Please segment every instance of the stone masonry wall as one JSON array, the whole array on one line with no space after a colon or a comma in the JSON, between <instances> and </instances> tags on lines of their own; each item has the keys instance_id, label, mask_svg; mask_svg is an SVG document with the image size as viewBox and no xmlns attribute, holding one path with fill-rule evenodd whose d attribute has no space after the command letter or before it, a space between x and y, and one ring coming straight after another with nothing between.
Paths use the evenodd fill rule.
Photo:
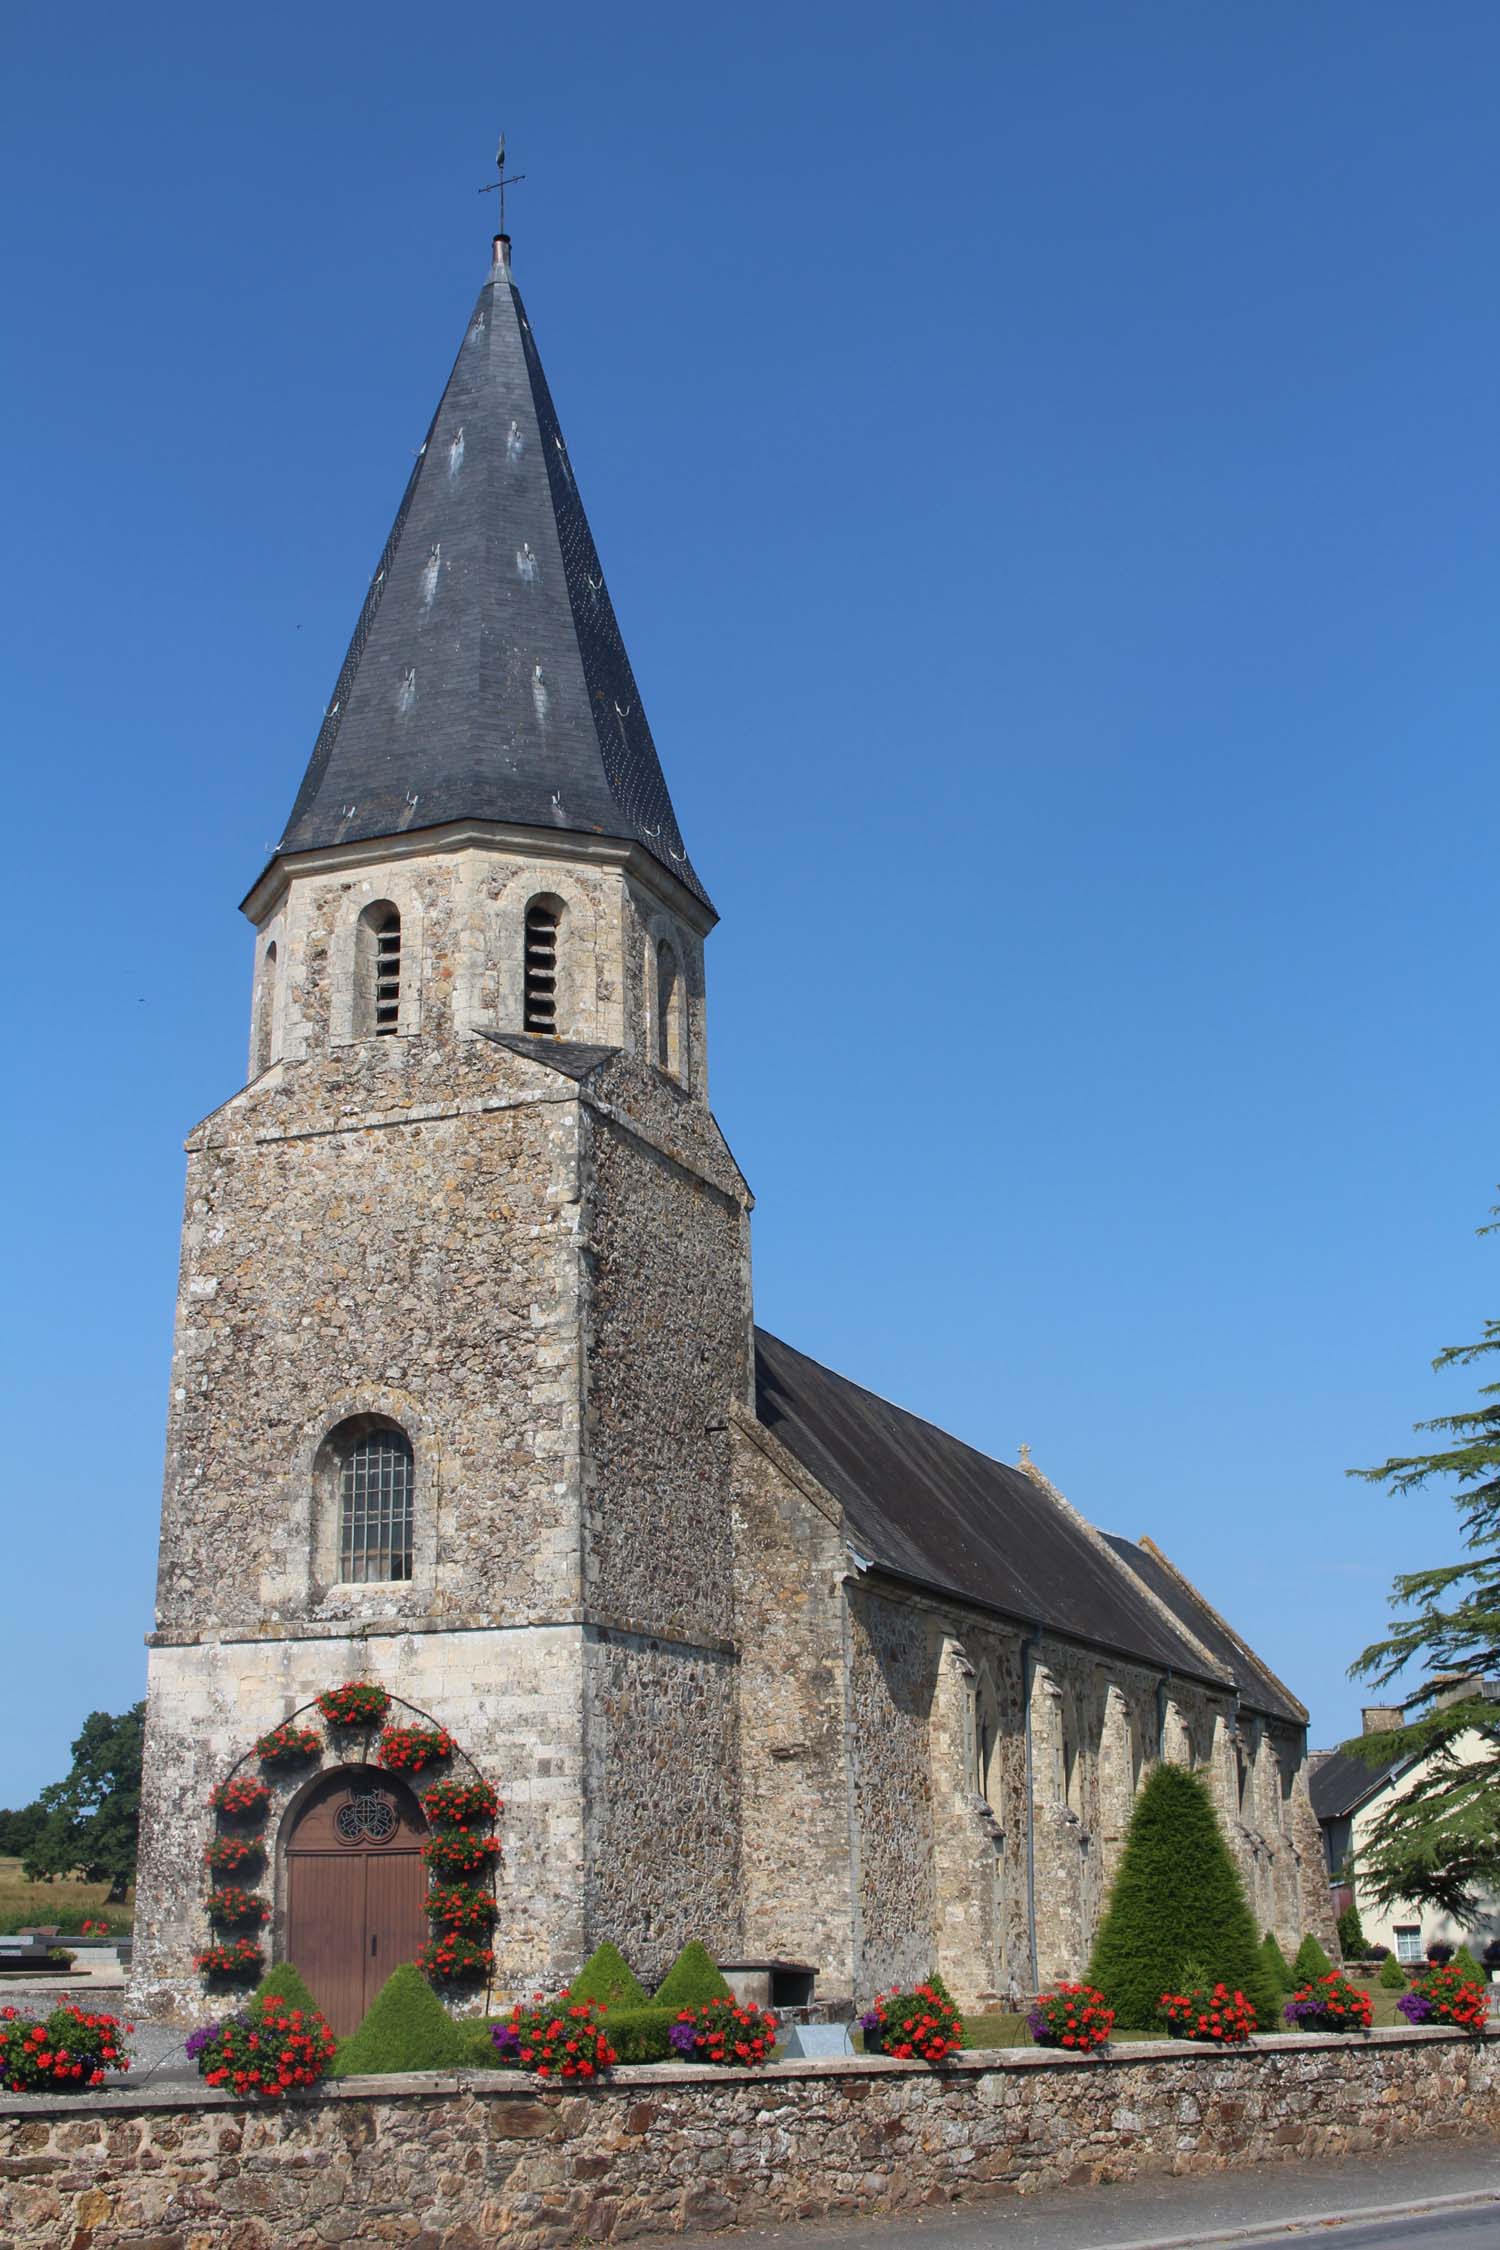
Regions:
<instances>
[{"instance_id":1,"label":"stone masonry wall","mask_svg":"<svg viewBox=\"0 0 1500 2250\"><path fill-rule=\"evenodd\" d=\"M506 1801L499 1828L505 1853L497 1877L496 1990L507 1997L564 1981L586 1958L581 1784L582 1634L576 1626L509 1631L426 1631L222 1641L152 1650L148 1704L150 1758L146 1771L131 2008L156 2019L192 2023L208 2011L191 1956L208 1941L203 1852L216 1826L207 1802L209 1789L246 1756L256 1736L311 1701L321 1687L348 1677L375 1678L407 1704L450 1727L465 1761L455 1771L479 1770ZM290 1779L272 1775L273 1799L265 1832L270 1876L257 1885L277 1909L266 1933L268 1958L285 1958L280 1854L285 1822L309 1775L301 1768ZM331 1749L323 1768L340 1762Z\"/></svg>"},{"instance_id":2,"label":"stone masonry wall","mask_svg":"<svg viewBox=\"0 0 1500 2250\"><path fill-rule=\"evenodd\" d=\"M936 1916L929 1723L941 1643L918 1606L889 1601L860 1589L849 1592L849 1691L856 1840L856 1992L863 1998L894 1983L911 1984L932 1970Z\"/></svg>"},{"instance_id":3,"label":"stone masonry wall","mask_svg":"<svg viewBox=\"0 0 1500 2250\"><path fill-rule=\"evenodd\" d=\"M847 1555L837 1518L813 1503L773 1456L778 1449L745 1415L734 1431L733 1462L742 1821L743 1942L748 1958L788 1958L817 1966L819 2000L854 1997L853 1914L843 1635Z\"/></svg>"},{"instance_id":4,"label":"stone masonry wall","mask_svg":"<svg viewBox=\"0 0 1500 2250\"><path fill-rule=\"evenodd\" d=\"M779 2225L826 2212L865 2217L975 2197L1381 2150L1436 2136L1493 2136L1500 2124L1500 2046L1413 2031L1346 2040L1266 2039L1245 2052L1135 2046L1101 2062L1030 2050L969 2057L937 2073L889 2062L782 2065L761 2073L633 2069L586 2093L545 2092L511 2072L396 2081L363 2079L257 2110L206 2092L51 2102L0 2101L0 2244L36 2250L211 2250L322 2250L327 2244L409 2244L415 2250L469 2250L499 2238L521 2250L738 2225Z\"/></svg>"}]
</instances>

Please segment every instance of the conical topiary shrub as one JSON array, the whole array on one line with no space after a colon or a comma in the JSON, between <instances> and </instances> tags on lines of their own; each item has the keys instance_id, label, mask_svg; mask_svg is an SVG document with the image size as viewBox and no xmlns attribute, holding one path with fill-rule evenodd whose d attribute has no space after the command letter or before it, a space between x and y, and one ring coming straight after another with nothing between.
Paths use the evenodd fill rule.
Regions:
<instances>
[{"instance_id":1,"label":"conical topiary shrub","mask_svg":"<svg viewBox=\"0 0 1500 2250\"><path fill-rule=\"evenodd\" d=\"M648 1995L616 1947L608 1940L598 1947L580 1972L571 1982L569 1989L573 2000L592 1999L607 2009L635 2009L648 2005Z\"/></svg>"},{"instance_id":2,"label":"conical topiary shrub","mask_svg":"<svg viewBox=\"0 0 1500 2250\"><path fill-rule=\"evenodd\" d=\"M699 1941L693 1940L684 1946L654 1997L657 2007L677 2009L700 2006L713 1999L732 1997L729 1987L706 1949Z\"/></svg>"},{"instance_id":3,"label":"conical topiary shrub","mask_svg":"<svg viewBox=\"0 0 1500 2250\"><path fill-rule=\"evenodd\" d=\"M288 2009L300 2009L306 2012L318 2012L318 2004L296 1967L288 1961L271 1969L261 1981L252 1997L251 2005L255 2006L271 1998L279 1999Z\"/></svg>"},{"instance_id":4,"label":"conical topiary shrub","mask_svg":"<svg viewBox=\"0 0 1500 2250\"><path fill-rule=\"evenodd\" d=\"M1379 1985L1388 1990L1405 1991L1409 1978L1394 1954L1388 1954L1382 1963L1378 1979Z\"/></svg>"},{"instance_id":5,"label":"conical topiary shrub","mask_svg":"<svg viewBox=\"0 0 1500 2250\"><path fill-rule=\"evenodd\" d=\"M1333 1964L1317 1939L1309 1933L1303 1937L1292 1965L1293 1989L1332 1973Z\"/></svg>"},{"instance_id":6,"label":"conical topiary shrub","mask_svg":"<svg viewBox=\"0 0 1500 2250\"><path fill-rule=\"evenodd\" d=\"M1185 1963L1198 1962L1217 1979L1243 1991L1264 2028L1275 2024L1281 1997L1271 1990L1242 1885L1204 1783L1195 1773L1165 1762L1153 1770L1137 1797L1121 1860L1087 1972L1087 1981L1103 1992L1123 2030L1157 2029L1160 1996L1178 1986Z\"/></svg>"},{"instance_id":7,"label":"conical topiary shrub","mask_svg":"<svg viewBox=\"0 0 1500 2250\"><path fill-rule=\"evenodd\" d=\"M470 2060L470 2043L414 1963L397 1967L381 1989L357 2030L341 2045L330 2073L334 2077L453 2068Z\"/></svg>"},{"instance_id":8,"label":"conical topiary shrub","mask_svg":"<svg viewBox=\"0 0 1500 2250\"><path fill-rule=\"evenodd\" d=\"M1264 1969L1277 1994L1284 1997L1293 1989L1290 1970L1273 1932L1267 1932L1262 1940L1261 1957Z\"/></svg>"}]
</instances>

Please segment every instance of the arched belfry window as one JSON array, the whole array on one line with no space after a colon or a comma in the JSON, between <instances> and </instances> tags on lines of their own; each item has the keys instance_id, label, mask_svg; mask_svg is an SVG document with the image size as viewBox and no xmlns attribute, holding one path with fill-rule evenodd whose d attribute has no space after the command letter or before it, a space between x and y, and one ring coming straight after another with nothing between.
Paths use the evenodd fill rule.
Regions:
<instances>
[{"instance_id":1,"label":"arched belfry window","mask_svg":"<svg viewBox=\"0 0 1500 2250\"><path fill-rule=\"evenodd\" d=\"M406 1434L393 1424L361 1418L341 1426L328 1441L338 1472L338 1579L346 1583L391 1582L412 1577L414 1460Z\"/></svg>"},{"instance_id":2,"label":"arched belfry window","mask_svg":"<svg viewBox=\"0 0 1500 2250\"><path fill-rule=\"evenodd\" d=\"M656 961L656 1063L663 1070L680 1077L681 1049L680 1030L678 1021L680 977L676 951L670 943L664 940L658 943Z\"/></svg>"},{"instance_id":3,"label":"arched belfry window","mask_svg":"<svg viewBox=\"0 0 1500 2250\"><path fill-rule=\"evenodd\" d=\"M395 1035L399 1028L402 966L401 915L390 901L379 901L366 908L361 915L358 930L356 969L356 1031L358 1036Z\"/></svg>"},{"instance_id":4,"label":"arched belfry window","mask_svg":"<svg viewBox=\"0 0 1500 2250\"><path fill-rule=\"evenodd\" d=\"M531 1033L549 1036L558 1032L558 949L563 910L560 900L550 897L537 897L526 908L524 939L524 1030Z\"/></svg>"},{"instance_id":5,"label":"arched belfry window","mask_svg":"<svg viewBox=\"0 0 1500 2250\"><path fill-rule=\"evenodd\" d=\"M276 943L273 939L266 946L262 957L259 981L256 989L252 1063L252 1076L266 1070L273 1058L274 1018L276 995L278 952Z\"/></svg>"}]
</instances>

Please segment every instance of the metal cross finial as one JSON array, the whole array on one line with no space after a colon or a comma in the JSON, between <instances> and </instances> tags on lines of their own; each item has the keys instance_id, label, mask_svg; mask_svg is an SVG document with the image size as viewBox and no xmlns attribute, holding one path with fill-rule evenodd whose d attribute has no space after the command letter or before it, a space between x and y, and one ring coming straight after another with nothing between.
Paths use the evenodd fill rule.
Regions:
<instances>
[{"instance_id":1,"label":"metal cross finial","mask_svg":"<svg viewBox=\"0 0 1500 2250\"><path fill-rule=\"evenodd\" d=\"M505 189L525 179L525 175L507 175L505 170L506 152L505 137L503 131L500 136L496 156L497 180L479 189L478 193L498 192L498 232L502 235L506 234L505 215Z\"/></svg>"}]
</instances>

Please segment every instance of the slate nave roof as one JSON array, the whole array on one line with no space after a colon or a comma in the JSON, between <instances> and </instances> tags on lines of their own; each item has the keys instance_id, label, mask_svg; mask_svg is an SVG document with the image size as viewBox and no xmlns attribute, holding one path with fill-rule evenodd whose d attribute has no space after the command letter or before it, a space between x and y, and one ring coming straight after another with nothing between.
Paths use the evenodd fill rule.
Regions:
<instances>
[{"instance_id":1,"label":"slate nave roof","mask_svg":"<svg viewBox=\"0 0 1500 2250\"><path fill-rule=\"evenodd\" d=\"M843 1509L851 1542L862 1558L882 1572L1162 1670L1208 1682L1268 1716L1301 1727L1308 1714L1180 1575L1152 1553L1097 1533L1036 1478L992 1459L933 1425L835 1373L759 1328L756 1332L756 1412L760 1421ZM1154 1565L1145 1584L1130 1555Z\"/></svg>"}]
</instances>

